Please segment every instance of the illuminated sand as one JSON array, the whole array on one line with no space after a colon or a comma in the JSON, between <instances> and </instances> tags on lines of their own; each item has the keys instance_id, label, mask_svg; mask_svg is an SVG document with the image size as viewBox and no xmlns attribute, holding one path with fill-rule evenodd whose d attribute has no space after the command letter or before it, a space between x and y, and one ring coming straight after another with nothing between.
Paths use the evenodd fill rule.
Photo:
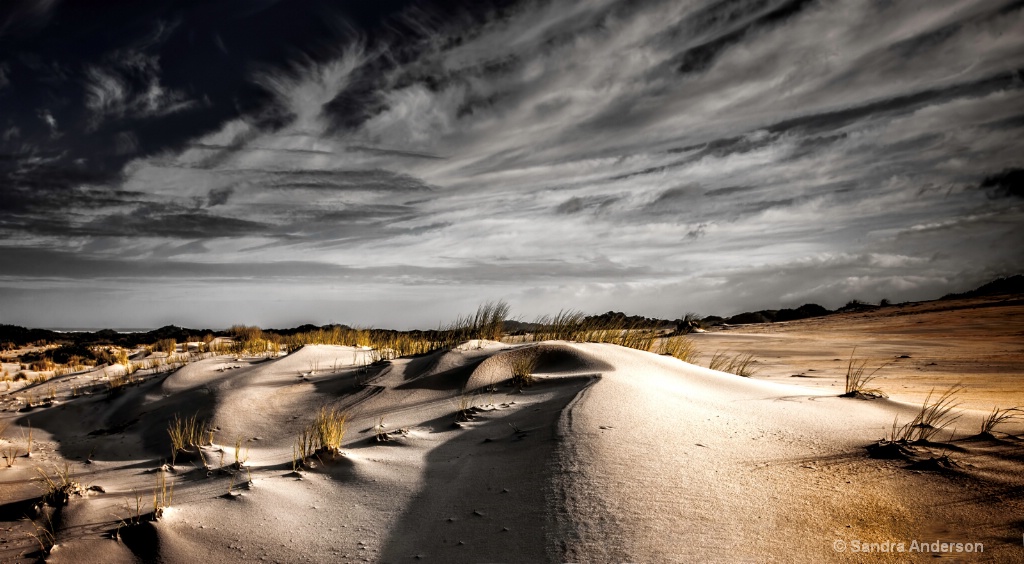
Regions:
<instances>
[{"instance_id":1,"label":"illuminated sand","mask_svg":"<svg viewBox=\"0 0 1024 564\"><path fill-rule=\"evenodd\" d=\"M2 561L32 560L31 524L17 519L39 495L35 470L70 461L76 480L105 490L76 498L55 516L57 543L50 562L207 561L335 562L748 561L819 561L836 559L835 543L937 540L985 543L985 556L1000 561L1024 558L1019 527L1024 508L1021 440L1005 434L1024 432L1021 424L1002 426L993 438L973 439L985 412L970 409L937 439L959 438L950 447L921 448L922 456L949 454L955 469L913 470L907 461L870 459L864 447L889 433L895 416L908 422L920 406L909 401L840 399L832 386L809 387L742 377L713 371L666 357L605 344L545 343L536 349L538 382L520 394L504 384L509 375L506 344L472 342L456 350L364 368L363 351L347 347L311 346L276 360L217 357L193 363L171 374L156 375L112 397L102 393L71 399L60 386L57 404L17 414L5 436L17 443L30 421L35 441L33 456L0 471ZM214 446L203 448L205 463L179 460L168 476L174 484L172 505L158 522L121 528L121 542L110 538L139 492L143 513L150 513L158 469L171 458L166 427L175 414L196 414L214 429ZM341 456L316 460L297 477L292 471L294 440L323 404L337 406L351 414ZM473 393L474 419L454 425L463 391ZM248 457L243 469L232 472L235 438L242 438ZM374 428L383 416L390 441L379 443ZM888 553L874 557L904 562L908 556Z\"/></svg>"}]
</instances>

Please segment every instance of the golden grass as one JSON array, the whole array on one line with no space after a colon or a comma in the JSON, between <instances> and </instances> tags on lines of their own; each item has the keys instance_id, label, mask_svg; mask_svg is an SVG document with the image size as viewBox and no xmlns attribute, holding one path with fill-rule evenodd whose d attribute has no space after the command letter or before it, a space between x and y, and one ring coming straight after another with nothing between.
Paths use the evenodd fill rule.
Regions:
<instances>
[{"instance_id":1,"label":"golden grass","mask_svg":"<svg viewBox=\"0 0 1024 564\"><path fill-rule=\"evenodd\" d=\"M246 446L243 453L243 442L243 438L239 436L236 439L234 445L234 464L236 468L241 468L244 463L248 460L248 446Z\"/></svg>"},{"instance_id":2,"label":"golden grass","mask_svg":"<svg viewBox=\"0 0 1024 564\"><path fill-rule=\"evenodd\" d=\"M32 451L33 437L33 433L30 421L27 425L28 431L26 436L23 430L22 438L26 443L26 457L31 457Z\"/></svg>"},{"instance_id":3,"label":"golden grass","mask_svg":"<svg viewBox=\"0 0 1024 564\"><path fill-rule=\"evenodd\" d=\"M168 485L166 474L162 469L157 476L157 482L153 490L153 520L159 519L163 515L164 509L170 507L173 499L173 482Z\"/></svg>"},{"instance_id":4,"label":"golden grass","mask_svg":"<svg viewBox=\"0 0 1024 564\"><path fill-rule=\"evenodd\" d=\"M56 543L56 529L54 524L48 515L44 513L43 516L45 520L43 526L32 522L35 529L35 533L29 533L29 536L37 542L40 548L41 554L49 554Z\"/></svg>"},{"instance_id":5,"label":"golden grass","mask_svg":"<svg viewBox=\"0 0 1024 564\"><path fill-rule=\"evenodd\" d=\"M293 447L293 470L297 470L300 466L304 465L309 458L320 453L335 455L339 454L346 430L347 414L335 408L321 407L314 421L303 429Z\"/></svg>"},{"instance_id":6,"label":"golden grass","mask_svg":"<svg viewBox=\"0 0 1024 564\"><path fill-rule=\"evenodd\" d=\"M53 477L39 467L35 468L41 477L38 479L43 491L42 501L46 504L55 507L67 505L71 495L80 494L83 490L81 484L75 480L68 463L64 463L63 468L54 465L54 472Z\"/></svg>"},{"instance_id":7,"label":"golden grass","mask_svg":"<svg viewBox=\"0 0 1024 564\"><path fill-rule=\"evenodd\" d=\"M340 450L346 429L347 414L336 409L324 407L319 412L313 424L313 436L316 446L315 450L328 452L336 455Z\"/></svg>"},{"instance_id":8,"label":"golden grass","mask_svg":"<svg viewBox=\"0 0 1024 564\"><path fill-rule=\"evenodd\" d=\"M658 350L658 354L669 355L686 362L691 363L695 362L696 358L699 353L692 339L682 336L670 336L672 337L663 338L659 344Z\"/></svg>"},{"instance_id":9,"label":"golden grass","mask_svg":"<svg viewBox=\"0 0 1024 564\"><path fill-rule=\"evenodd\" d=\"M731 356L723 352L716 352L708 363L710 369L734 374L745 377L750 377L757 373L757 367L753 366L756 361L752 354L741 354Z\"/></svg>"},{"instance_id":10,"label":"golden grass","mask_svg":"<svg viewBox=\"0 0 1024 564\"><path fill-rule=\"evenodd\" d=\"M176 413L174 418L168 425L168 434L171 440L172 460L171 464L174 465L178 453L194 446L198 448L202 444L203 434L203 429L206 423L197 421L197 415L194 415L190 418L183 419Z\"/></svg>"},{"instance_id":11,"label":"golden grass","mask_svg":"<svg viewBox=\"0 0 1024 564\"><path fill-rule=\"evenodd\" d=\"M520 390L524 387L532 385L534 378L533 372L538 364L539 356L536 346L527 348L521 348L503 354L507 360L511 373L511 385Z\"/></svg>"}]
</instances>

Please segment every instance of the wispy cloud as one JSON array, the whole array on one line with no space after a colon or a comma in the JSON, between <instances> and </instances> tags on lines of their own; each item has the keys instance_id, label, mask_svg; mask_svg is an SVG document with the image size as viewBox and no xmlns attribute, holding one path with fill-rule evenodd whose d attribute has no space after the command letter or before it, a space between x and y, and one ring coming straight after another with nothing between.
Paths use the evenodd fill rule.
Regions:
<instances>
[{"instance_id":1,"label":"wispy cloud","mask_svg":"<svg viewBox=\"0 0 1024 564\"><path fill-rule=\"evenodd\" d=\"M414 283L434 299L459 304L464 295L506 295L527 310L571 305L669 315L688 309L710 313L811 301L926 297L945 288L1024 268L1018 248L1022 210L1019 194L1019 137L1023 132L1024 9L1001 2L956 0L917 4L746 0L695 3L606 1L522 3L485 19L423 18L402 22L409 33L391 44L357 40L324 56L298 56L284 64L255 64L250 80L268 96L268 104L159 152L131 160L114 182L75 189L96 205L68 204L71 214L48 231L29 227L30 212L7 220L7 229L32 234L41 247L62 236L79 241L130 236L133 251L173 249L180 261L224 257L237 264L288 264L298 255L338 270L292 264L302 285L330 277L368 303L387 304L386 292ZM182 110L189 102L182 93L160 87L158 60L139 54L122 65L92 66L89 71L89 106L100 123ZM113 260L123 246L89 249L94 260ZM118 150L129 155L140 142L126 133ZM380 290L356 289L369 280Z\"/></svg>"},{"instance_id":2,"label":"wispy cloud","mask_svg":"<svg viewBox=\"0 0 1024 564\"><path fill-rule=\"evenodd\" d=\"M160 69L158 57L138 52L118 52L105 66L88 66L85 71L85 105L92 113L91 128L95 129L107 120L114 119L157 117L183 111L195 105L195 100L190 100L184 93L162 86L159 75Z\"/></svg>"}]
</instances>

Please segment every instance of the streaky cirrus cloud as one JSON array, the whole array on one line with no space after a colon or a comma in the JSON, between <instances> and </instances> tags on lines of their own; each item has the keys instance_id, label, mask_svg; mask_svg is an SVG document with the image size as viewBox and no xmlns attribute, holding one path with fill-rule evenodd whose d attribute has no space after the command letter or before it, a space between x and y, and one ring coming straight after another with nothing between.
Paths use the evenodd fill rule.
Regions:
<instances>
[{"instance_id":1,"label":"streaky cirrus cloud","mask_svg":"<svg viewBox=\"0 0 1024 564\"><path fill-rule=\"evenodd\" d=\"M147 296L146 287L211 292L228 283L237 297L194 317L200 325L243 321L282 324L280 309L264 318L245 309L254 296L306 288L352 322L431 326L442 311L464 309L485 298L505 297L525 316L565 307L624 310L669 318L687 310L716 313L817 302L834 307L850 299L923 299L1022 270L1023 207L1018 197L1024 91L1024 7L996 0L888 3L743 0L638 3L612 0L599 2L519 2L447 11L419 7L387 16L373 33L340 17L320 39L278 61L248 60L245 81L261 100L202 127L152 141L144 124L196 108L205 84L178 84L163 71L168 54L126 57L122 66L86 63L83 131L117 121L114 153L123 157L114 169L90 177L88 164L74 165L74 148L52 154L21 139L4 169L15 206L1 215L9 251L28 264L51 263L48 252L71 250L94 268L26 268L3 278L0 292L27 292L46 281L48 293L85 280ZM171 44L190 26L185 15L149 46ZM240 51L218 33L210 44L221 57ZM138 73L132 87L122 74L125 68ZM322 308L311 308L308 317L321 322ZM411 313L404 304L431 303Z\"/></svg>"}]
</instances>

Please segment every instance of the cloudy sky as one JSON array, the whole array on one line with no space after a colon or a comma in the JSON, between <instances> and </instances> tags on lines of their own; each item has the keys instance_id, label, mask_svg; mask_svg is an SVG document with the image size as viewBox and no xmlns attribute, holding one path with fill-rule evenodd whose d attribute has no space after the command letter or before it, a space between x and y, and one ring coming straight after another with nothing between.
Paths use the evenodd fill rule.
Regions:
<instances>
[{"instance_id":1,"label":"cloudy sky","mask_svg":"<svg viewBox=\"0 0 1024 564\"><path fill-rule=\"evenodd\" d=\"M395 327L432 327L489 299L506 299L524 320L565 308L676 318L686 311L717 315L815 302L833 308L852 299L926 300L1024 269L1024 1L590 0L458 2L283 0L156 1L10 0L0 10L0 322L51 327L227 326L239 322L273 326L334 322Z\"/></svg>"}]
</instances>

